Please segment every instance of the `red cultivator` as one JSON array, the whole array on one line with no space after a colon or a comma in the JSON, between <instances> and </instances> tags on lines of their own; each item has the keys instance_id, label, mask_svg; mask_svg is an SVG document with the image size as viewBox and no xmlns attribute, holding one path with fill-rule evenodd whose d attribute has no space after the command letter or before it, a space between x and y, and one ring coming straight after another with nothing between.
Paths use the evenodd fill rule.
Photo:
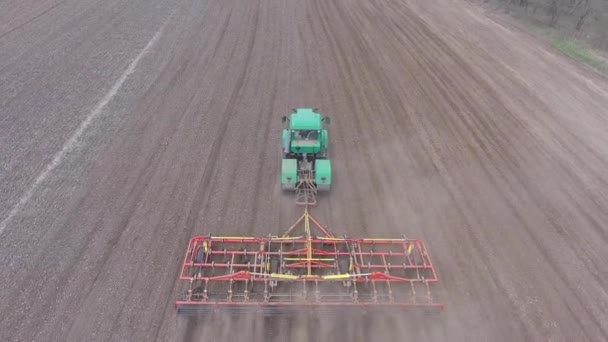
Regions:
<instances>
[{"instance_id":1,"label":"red cultivator","mask_svg":"<svg viewBox=\"0 0 608 342\"><path fill-rule=\"evenodd\" d=\"M444 305L433 302L430 289L431 284L439 281L424 245L420 240L402 239L355 239L334 237L313 218L306 209L302 217L282 236L271 236L264 238L199 236L190 240L179 277L186 289L183 299L176 302L176 309L180 314L214 312L219 310L234 313L254 312L266 315L281 315L305 312L325 313L340 310L341 314L356 308L371 311L403 310L415 307L440 310ZM293 234L297 226L303 226L303 233L299 236ZM316 228L321 236L313 236L311 228Z\"/></svg>"}]
</instances>

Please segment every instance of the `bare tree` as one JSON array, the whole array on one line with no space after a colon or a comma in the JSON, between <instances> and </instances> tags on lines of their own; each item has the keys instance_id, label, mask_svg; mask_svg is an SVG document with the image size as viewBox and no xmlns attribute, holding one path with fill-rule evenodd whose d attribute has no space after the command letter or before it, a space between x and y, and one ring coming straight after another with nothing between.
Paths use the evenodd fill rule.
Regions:
<instances>
[{"instance_id":1,"label":"bare tree","mask_svg":"<svg viewBox=\"0 0 608 342\"><path fill-rule=\"evenodd\" d=\"M571 9L569 14L573 14L580 6L580 5L584 3L584 7L587 8L589 7L589 0L579 0L573 8ZM571 5L574 3L574 2L575 1L571 0Z\"/></svg>"},{"instance_id":2,"label":"bare tree","mask_svg":"<svg viewBox=\"0 0 608 342\"><path fill-rule=\"evenodd\" d=\"M583 25L584 25L585 19L591 12L591 8L587 8L587 9L584 13L579 19L576 25L576 30L579 32Z\"/></svg>"},{"instance_id":3,"label":"bare tree","mask_svg":"<svg viewBox=\"0 0 608 342\"><path fill-rule=\"evenodd\" d=\"M551 0L551 3L548 9L548 13L551 17L550 24L550 26L555 26L557 23L559 19L559 0Z\"/></svg>"},{"instance_id":4,"label":"bare tree","mask_svg":"<svg viewBox=\"0 0 608 342\"><path fill-rule=\"evenodd\" d=\"M519 6L526 7L527 9L528 1L529 0L510 0L509 3L510 4L516 4L516 2Z\"/></svg>"}]
</instances>

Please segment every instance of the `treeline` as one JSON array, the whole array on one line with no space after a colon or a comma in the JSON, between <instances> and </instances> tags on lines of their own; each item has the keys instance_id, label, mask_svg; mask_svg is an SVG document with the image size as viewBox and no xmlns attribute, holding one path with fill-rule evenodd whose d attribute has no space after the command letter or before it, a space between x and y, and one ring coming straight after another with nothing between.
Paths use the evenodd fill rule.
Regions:
<instances>
[{"instance_id":1,"label":"treeline","mask_svg":"<svg viewBox=\"0 0 608 342\"><path fill-rule=\"evenodd\" d=\"M517 7L521 9L529 16L550 26L564 30L578 38L582 38L589 41L595 48L599 48L604 50L608 50L608 0L495 0L513 7Z\"/></svg>"}]
</instances>

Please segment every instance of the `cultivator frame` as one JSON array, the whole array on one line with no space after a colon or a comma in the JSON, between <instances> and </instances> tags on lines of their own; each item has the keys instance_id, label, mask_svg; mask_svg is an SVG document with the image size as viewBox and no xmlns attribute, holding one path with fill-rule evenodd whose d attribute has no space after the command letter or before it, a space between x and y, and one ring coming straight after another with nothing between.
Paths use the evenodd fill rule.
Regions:
<instances>
[{"instance_id":1,"label":"cultivator frame","mask_svg":"<svg viewBox=\"0 0 608 342\"><path fill-rule=\"evenodd\" d=\"M413 239L355 239L344 237L336 237L316 221L305 207L304 215L281 236L246 237L197 236L190 240L182 266L179 279L185 284L185 296L175 304L178 313L183 314L211 313L220 311L234 314L247 313L260 313L266 316L308 313L343 313L383 311L401 311L413 308L442 309L443 305L433 301L430 286L438 280L425 246L422 241ZM299 226L304 231L294 236Z\"/></svg>"}]
</instances>

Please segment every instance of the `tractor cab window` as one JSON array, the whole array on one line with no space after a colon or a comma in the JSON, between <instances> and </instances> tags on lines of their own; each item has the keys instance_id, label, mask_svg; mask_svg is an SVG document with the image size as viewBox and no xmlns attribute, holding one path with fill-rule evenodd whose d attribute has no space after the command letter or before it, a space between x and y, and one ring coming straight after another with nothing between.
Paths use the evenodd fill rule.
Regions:
<instances>
[{"instance_id":1,"label":"tractor cab window","mask_svg":"<svg viewBox=\"0 0 608 342\"><path fill-rule=\"evenodd\" d=\"M296 140L317 140L318 138L318 131L316 130L298 130L300 131L295 131L294 136Z\"/></svg>"}]
</instances>

